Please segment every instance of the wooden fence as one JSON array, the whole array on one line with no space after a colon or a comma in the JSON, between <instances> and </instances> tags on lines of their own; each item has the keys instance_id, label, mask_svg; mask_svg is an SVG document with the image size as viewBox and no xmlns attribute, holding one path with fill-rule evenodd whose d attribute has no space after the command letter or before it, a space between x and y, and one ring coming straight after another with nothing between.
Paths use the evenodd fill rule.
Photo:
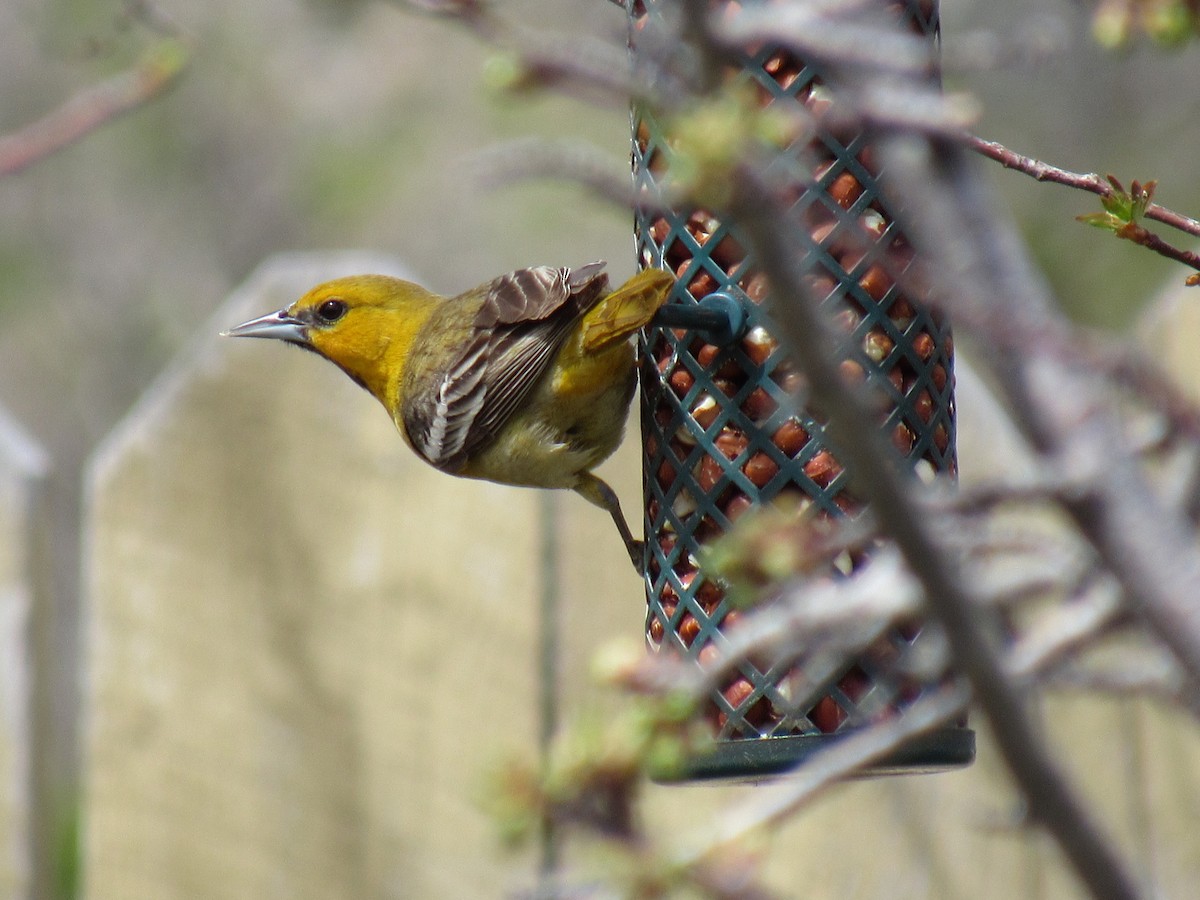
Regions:
<instances>
[{"instance_id":1,"label":"wooden fence","mask_svg":"<svg viewBox=\"0 0 1200 900\"><path fill-rule=\"evenodd\" d=\"M32 666L28 651L33 642L31 612L46 588L44 561L44 489L48 471L48 461L33 440L0 408L0 897L23 897L32 890L33 830L31 736L33 723L30 710Z\"/></svg>"},{"instance_id":2,"label":"wooden fence","mask_svg":"<svg viewBox=\"0 0 1200 900\"><path fill-rule=\"evenodd\" d=\"M88 477L84 534L83 868L85 898L136 900L503 897L535 883L537 859L503 854L476 799L485 772L509 753L536 754L545 699L540 604L549 595L558 611L554 637L560 669L552 690L564 718L603 701L587 676L590 657L610 638L641 634L644 597L607 518L577 498L447 479L415 460L375 402L326 364L278 345L218 339L217 330L283 305L317 280L354 270L398 271L391 260L325 256L275 258L241 288L95 453ZM813 898L1069 898L1080 894L1054 847L1027 825L986 733L981 731L977 764L955 773L863 780L839 787L784 829L764 850L768 879L786 896ZM1065 766L1144 879L1149 897L1190 897L1200 890L1200 742L1195 723L1146 701L1064 697L1045 704L1044 725ZM27 618L39 591L37 506L47 463L12 423L0 421L0 896L28 896L30 869ZM959 398L964 479L1021 466L1022 447L982 385L963 368ZM650 787L645 815L654 834L683 833L747 790L760 787ZM628 446L608 468L629 509L637 508L637 457ZM1179 365L1198 368L1179 341Z\"/></svg>"}]
</instances>

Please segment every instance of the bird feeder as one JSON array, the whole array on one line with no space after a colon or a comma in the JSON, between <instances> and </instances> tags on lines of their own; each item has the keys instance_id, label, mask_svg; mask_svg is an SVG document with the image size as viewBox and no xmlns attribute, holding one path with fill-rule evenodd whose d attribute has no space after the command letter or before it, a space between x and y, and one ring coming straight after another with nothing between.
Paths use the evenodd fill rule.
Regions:
<instances>
[{"instance_id":1,"label":"bird feeder","mask_svg":"<svg viewBox=\"0 0 1200 900\"><path fill-rule=\"evenodd\" d=\"M829 517L853 517L865 507L848 489L848 478L818 414L805 407L805 380L778 340L763 302L768 288L734 223L702 208L638 211L634 227L641 266L671 270L678 279L662 318L641 337L641 399L646 548L647 640L652 652L673 652L701 666L720 648L741 614L729 604L722 585L699 568L703 550L753 507L790 497ZM880 173L870 145L861 132L818 132L800 156L813 166L795 185L795 220L804 223L797 263L810 294L820 298L849 340L842 373L879 386L890 400L879 422L899 458L914 467L954 477L956 469L951 333L949 325L889 275L913 255L879 184ZM923 629L919 622L895 627L823 683L798 686L796 657L744 663L711 691L705 712L715 739L714 747L689 763L687 778L758 777L792 768L810 754L866 724L903 713L905 706L934 688L905 673L904 659L921 645ZM749 83L762 105L802 106L817 114L831 101L826 72L782 47L758 45L725 75ZM886 761L881 770L938 769L968 764L974 757L974 734L963 726L927 734ZM672 150L651 108L634 112L632 157L636 185L654 194L670 180ZM935 2L879 3L879 14L900 19L911 31L935 42L938 20ZM635 60L641 38L660 23L667 3L638 0L629 4ZM711 320L700 327L677 327L698 314ZM739 5L717 1L714 12Z\"/></svg>"}]
</instances>

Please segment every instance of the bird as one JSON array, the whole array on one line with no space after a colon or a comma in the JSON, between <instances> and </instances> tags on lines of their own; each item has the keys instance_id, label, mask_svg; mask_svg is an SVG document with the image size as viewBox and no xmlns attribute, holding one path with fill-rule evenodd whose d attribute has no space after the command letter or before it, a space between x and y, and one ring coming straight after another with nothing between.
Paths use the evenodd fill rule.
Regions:
<instances>
[{"instance_id":1,"label":"bird","mask_svg":"<svg viewBox=\"0 0 1200 900\"><path fill-rule=\"evenodd\" d=\"M637 378L635 333L649 322L668 297L675 278L661 269L647 268L611 291L603 260L576 268L540 266L519 269L452 297L443 297L415 283L390 276L370 274L342 277L317 285L292 304L224 331L225 336L276 339L316 353L331 362L383 404L408 446L429 465L451 475L519 486L571 490L610 514L636 570L643 574L643 543L634 538L613 489L592 471L619 446Z\"/></svg>"}]
</instances>

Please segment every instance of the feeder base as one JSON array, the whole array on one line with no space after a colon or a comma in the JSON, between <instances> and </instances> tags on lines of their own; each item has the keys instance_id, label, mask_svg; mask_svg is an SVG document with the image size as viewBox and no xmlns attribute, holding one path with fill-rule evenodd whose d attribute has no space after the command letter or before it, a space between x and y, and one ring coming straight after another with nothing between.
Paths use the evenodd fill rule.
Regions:
<instances>
[{"instance_id":1,"label":"feeder base","mask_svg":"<svg viewBox=\"0 0 1200 900\"><path fill-rule=\"evenodd\" d=\"M651 774L655 781L664 784L706 780L730 780L753 781L786 774L802 765L809 757L845 739L845 735L819 734L724 741L705 752L692 757L681 771ZM971 765L975 756L975 732L968 728L955 727L937 730L914 739L876 765L864 770L861 774L866 777L903 774L920 774L942 772Z\"/></svg>"}]
</instances>

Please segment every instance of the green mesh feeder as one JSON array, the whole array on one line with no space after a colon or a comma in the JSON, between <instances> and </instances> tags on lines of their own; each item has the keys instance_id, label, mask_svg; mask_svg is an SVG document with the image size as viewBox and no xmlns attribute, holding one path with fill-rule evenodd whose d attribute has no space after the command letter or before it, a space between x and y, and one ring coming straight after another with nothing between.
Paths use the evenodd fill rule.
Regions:
<instances>
[{"instance_id":1,"label":"green mesh feeder","mask_svg":"<svg viewBox=\"0 0 1200 900\"><path fill-rule=\"evenodd\" d=\"M642 338L641 398L648 608L645 628L651 652L673 652L702 665L719 651L741 614L697 565L702 550L750 508L785 498L835 518L863 511L816 415L805 409L805 379L774 337L775 330L762 304L768 290L735 226L704 209L639 211L634 225L641 266L668 269L678 278L667 308ZM794 214L804 225L795 242L808 288L830 309L852 348L841 364L844 375L877 385L890 401L880 423L900 458L931 473L956 474L951 332L947 324L894 282L880 259L903 266L913 254L881 191L871 148L862 133L820 133L796 156L811 168L797 178ZM904 662L923 640L919 621L891 630L824 683L809 686L797 677L797 657L744 663L712 692L704 712L716 740L712 749L691 760L684 778L755 777L781 772L858 727L895 715L934 687L904 673ZM726 77L748 80L762 104L828 104L823 71L779 47L761 46ZM935 770L968 764L974 757L974 734L966 727L951 727L925 735L883 763L876 771ZM635 184L654 192L670 178L671 151L651 110L637 109L632 123ZM937 4L913 1L880 5L880 15L899 17L914 33L936 40ZM665 2L631 3L633 53L644 30L659 25Z\"/></svg>"}]
</instances>

